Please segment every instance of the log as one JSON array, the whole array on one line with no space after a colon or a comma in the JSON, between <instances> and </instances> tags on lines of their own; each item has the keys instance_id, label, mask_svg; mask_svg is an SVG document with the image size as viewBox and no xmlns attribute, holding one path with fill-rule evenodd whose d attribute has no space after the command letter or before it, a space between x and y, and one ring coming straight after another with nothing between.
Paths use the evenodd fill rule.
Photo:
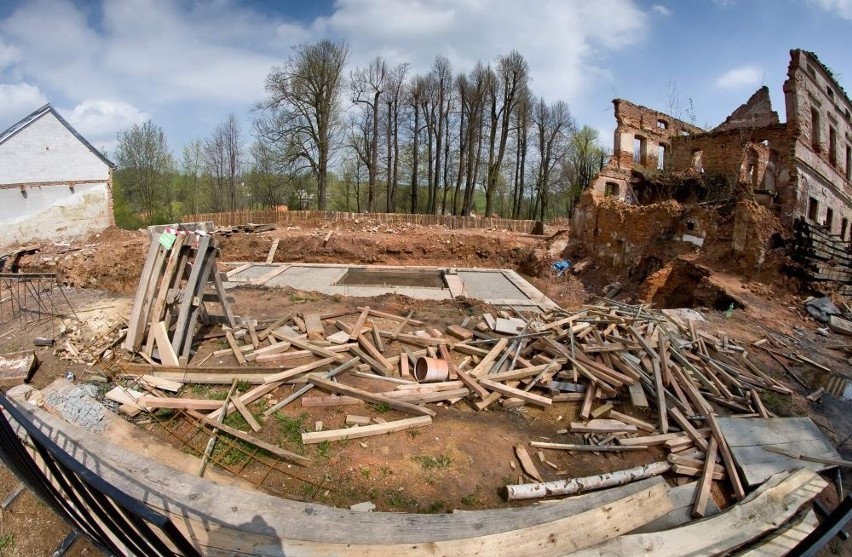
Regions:
<instances>
[{"instance_id":1,"label":"log","mask_svg":"<svg viewBox=\"0 0 852 557\"><path fill-rule=\"evenodd\" d=\"M671 465L665 461L648 464L629 469L599 475L540 483L512 485L506 485L506 499L515 500L567 495L572 495L580 492L606 488L625 484L665 473L670 469Z\"/></svg>"}]
</instances>

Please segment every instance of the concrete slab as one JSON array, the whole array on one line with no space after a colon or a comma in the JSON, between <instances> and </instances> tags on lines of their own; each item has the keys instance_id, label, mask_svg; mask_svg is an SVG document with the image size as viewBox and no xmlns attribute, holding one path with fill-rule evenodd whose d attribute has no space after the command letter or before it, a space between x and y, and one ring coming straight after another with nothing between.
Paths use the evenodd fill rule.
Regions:
<instances>
[{"instance_id":1,"label":"concrete slab","mask_svg":"<svg viewBox=\"0 0 852 557\"><path fill-rule=\"evenodd\" d=\"M279 264L247 263L232 263L237 266L230 276L226 288L248 283L274 287L289 287L300 290L355 297L370 297L393 293L420 299L438 300L451 299L459 295L482 300L502 308L511 307L520 311L539 311L558 307L552 301L512 270L500 269L439 269L432 267L408 267L285 263ZM342 284L342 280L350 269L379 273L387 272L388 282L380 285ZM444 271L444 283L441 287L433 286L415 286L400 278L406 275L416 275L418 270L428 274ZM394 280L406 284L395 284Z\"/></svg>"}]
</instances>

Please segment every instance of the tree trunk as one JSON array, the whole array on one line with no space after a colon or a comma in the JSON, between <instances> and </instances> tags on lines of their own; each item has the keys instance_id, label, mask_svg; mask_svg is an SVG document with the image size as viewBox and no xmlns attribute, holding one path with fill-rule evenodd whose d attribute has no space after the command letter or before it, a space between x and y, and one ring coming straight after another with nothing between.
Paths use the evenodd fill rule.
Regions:
<instances>
[{"instance_id":1,"label":"tree trunk","mask_svg":"<svg viewBox=\"0 0 852 557\"><path fill-rule=\"evenodd\" d=\"M419 142L419 124L420 112L418 103L414 103L414 125L412 174L411 183L411 214L417 213L418 197L418 176Z\"/></svg>"}]
</instances>

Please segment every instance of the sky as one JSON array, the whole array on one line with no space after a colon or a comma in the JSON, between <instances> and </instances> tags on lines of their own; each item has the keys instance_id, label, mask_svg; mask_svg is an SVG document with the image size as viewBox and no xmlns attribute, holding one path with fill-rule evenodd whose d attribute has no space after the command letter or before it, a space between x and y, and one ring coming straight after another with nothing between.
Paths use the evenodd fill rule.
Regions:
<instances>
[{"instance_id":1,"label":"sky","mask_svg":"<svg viewBox=\"0 0 852 557\"><path fill-rule=\"evenodd\" d=\"M186 0L0 0L0 131L49 101L95 146L112 153L118 132L150 119L165 130L171 148L177 155L188 140L205 137L232 112L242 121L246 142L251 140L252 105L263 98L263 81L273 66L285 63L295 45L327 38L349 42L349 71L380 54L393 64L409 62L413 72L426 73L437 54L448 57L455 72L470 70L477 61L490 62L515 48L529 61L532 92L549 100L566 100L577 123L598 129L603 144L611 148L614 120L611 101L617 97L684 117L693 112L696 124L707 129L720 123L761 85L769 86L774 108L784 121L783 87L791 48L813 50L849 92L852 88L852 0Z\"/></svg>"}]
</instances>

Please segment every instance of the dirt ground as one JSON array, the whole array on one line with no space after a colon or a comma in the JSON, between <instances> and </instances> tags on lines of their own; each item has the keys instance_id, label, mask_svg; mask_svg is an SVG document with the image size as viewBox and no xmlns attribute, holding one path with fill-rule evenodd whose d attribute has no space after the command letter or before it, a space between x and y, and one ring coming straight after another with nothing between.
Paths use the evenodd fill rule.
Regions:
<instances>
[{"instance_id":1,"label":"dirt ground","mask_svg":"<svg viewBox=\"0 0 852 557\"><path fill-rule=\"evenodd\" d=\"M392 410L365 404L333 408L306 408L296 401L265 421L258 437L312 458L315 464L308 469L277 462L272 470L266 457L248 458L237 444L218 443L213 460L274 494L343 507L371 500L379 510L433 513L511 506L500 495L500 487L523 480L514 464L513 445L532 441L579 442L577 435L555 433L577 418L579 403L559 403L545 410L528 407L510 410L494 404L488 412L477 412L463 402L435 407L438 414L431 426L402 433L337 443L301 446L299 434L322 420L325 429L342 427L347 413L389 420L405 417ZM551 229L544 238L493 230L448 230L442 227L386 226L365 221L312 226L307 223L258 234L238 234L222 239L222 261L264 261L274 238L281 239L274 260L286 261L514 268L565 309L576 309L617 280L625 284L621 300L652 299L673 274L663 272L643 287L592 263L581 273L556 277L549 265L563 255L565 234ZM105 331L128 314L147 246L145 233L111 229L72 246L48 246L20 261L25 270L56 270L70 287L64 290L74 311L63 310L64 319L24 328L15 320L0 324L0 353L30 348L33 336L57 336L62 328ZM729 317L710 303L714 296L687 296L708 321L697 328L728 337L746 347L770 333L784 339L795 350L828 367L850 372L849 354L828 347L850 341L832 333L824 337L802 308L803 295L719 269L701 280L739 301ZM486 309L476 301L426 302L390 295L367 299L332 297L292 290L243 287L232 290L235 313L268 322L286 313L352 311L340 319L352 322L360 305L403 316L409 311L427 327L443 328ZM788 366L809 383L807 389L799 385L766 353L754 347L750 357L796 392L792 397L769 397L766 405L779 416L810 415L846 459L852 459L850 403L825 394L817 404L805 399L824 379L815 370L793 365ZM0 517L0 555L48 555L69 529L26 491ZM601 473L647 462L664 454L628 453L620 455L546 451L557 470L538 463L545 480ZM137 420L144 429L186 452L201 454L209 437L180 415L163 411ZM111 374L111 366L72 363L60 358L53 348L37 348L41 364L32 382L41 388L70 370L81 381ZM227 388L186 387L184 397L223 398ZM616 400L619 410L653 423L654 412L642 413L623 400ZM0 498L12 490L18 481L5 469L0 470ZM251 407L257 413L289 394L287 386ZM373 391L393 387L377 380L352 378L351 384ZM227 345L216 339L204 342L193 361ZM822 554L852 555L848 542L841 547L835 540ZM87 542L79 540L69 555L98 554ZM208 360L205 366L235 365L232 355ZM682 280L667 286L672 293L695 287ZM229 416L229 425L245 429L241 416ZM74 313L88 325L75 326ZM847 492L852 486L847 476L843 484ZM14 536L3 546L7 534Z\"/></svg>"}]
</instances>

